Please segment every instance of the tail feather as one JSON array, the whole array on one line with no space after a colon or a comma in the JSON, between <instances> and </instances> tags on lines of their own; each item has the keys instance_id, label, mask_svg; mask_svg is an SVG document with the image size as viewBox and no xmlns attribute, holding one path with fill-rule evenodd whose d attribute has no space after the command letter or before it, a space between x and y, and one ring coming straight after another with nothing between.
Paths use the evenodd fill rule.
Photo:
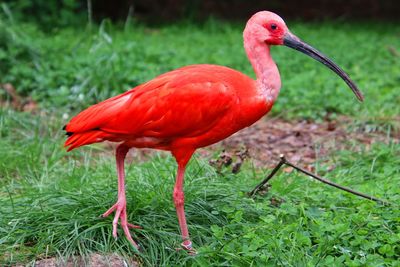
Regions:
<instances>
[{"instance_id":1,"label":"tail feather","mask_svg":"<svg viewBox=\"0 0 400 267\"><path fill-rule=\"evenodd\" d=\"M103 141L107 134L102 131L98 130L94 130L92 131L78 133L74 133L69 136L64 145L64 147L68 147L66 151L70 151L78 147L98 142Z\"/></svg>"}]
</instances>

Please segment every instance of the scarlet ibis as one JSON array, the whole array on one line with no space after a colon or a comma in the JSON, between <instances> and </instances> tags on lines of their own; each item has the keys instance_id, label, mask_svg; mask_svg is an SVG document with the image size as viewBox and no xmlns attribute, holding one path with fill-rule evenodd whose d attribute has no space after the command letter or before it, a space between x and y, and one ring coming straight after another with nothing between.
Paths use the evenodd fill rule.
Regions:
<instances>
[{"instance_id":1,"label":"scarlet ibis","mask_svg":"<svg viewBox=\"0 0 400 267\"><path fill-rule=\"evenodd\" d=\"M208 146L226 138L236 132L255 123L271 109L278 95L281 85L279 71L270 54L270 45L284 45L304 53L327 66L344 80L359 100L363 101L363 96L355 84L341 68L320 52L304 42L290 32L282 18L272 12L262 11L253 15L248 21L243 33L245 51L257 77L256 81L235 70L223 66L204 64L186 66L163 74L124 93L101 102L86 109L73 118L64 128L68 137L65 144L69 151L81 146L99 142L108 141L119 143L116 149L116 163L118 178L118 198L116 203L101 216L106 217L115 211L113 223L113 237L117 236L118 220L128 240L138 249L128 229L138 227L127 222L127 215L124 176L124 160L130 148L149 148L170 151L177 161L177 173L173 196L182 237L182 248L192 250L184 209L184 198L183 185L186 165L197 148Z\"/></svg>"}]
</instances>

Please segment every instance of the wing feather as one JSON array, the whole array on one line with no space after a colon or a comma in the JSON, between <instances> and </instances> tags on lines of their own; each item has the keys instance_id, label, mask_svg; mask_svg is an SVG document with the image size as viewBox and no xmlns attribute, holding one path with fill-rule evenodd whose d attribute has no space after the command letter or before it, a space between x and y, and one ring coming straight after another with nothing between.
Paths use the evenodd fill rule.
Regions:
<instances>
[{"instance_id":1,"label":"wing feather","mask_svg":"<svg viewBox=\"0 0 400 267\"><path fill-rule=\"evenodd\" d=\"M200 135L209 130L239 101L233 85L223 77L229 69L224 67L212 68L208 65L197 65L183 68L164 74L125 93L92 106L82 112L72 119L66 126L66 131L72 133L71 139L76 134L91 131L99 131L106 132L107 136L152 137L164 139L183 137L190 137Z\"/></svg>"}]
</instances>

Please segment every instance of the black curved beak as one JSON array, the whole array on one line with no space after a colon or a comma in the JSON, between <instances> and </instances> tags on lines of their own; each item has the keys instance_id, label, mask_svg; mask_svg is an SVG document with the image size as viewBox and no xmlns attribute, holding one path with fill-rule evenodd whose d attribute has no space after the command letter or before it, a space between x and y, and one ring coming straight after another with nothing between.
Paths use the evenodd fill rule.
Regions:
<instances>
[{"instance_id":1,"label":"black curved beak","mask_svg":"<svg viewBox=\"0 0 400 267\"><path fill-rule=\"evenodd\" d=\"M364 101L364 96L347 74L336 64L331 60L323 54L311 46L304 42L294 35L288 32L284 37L283 44L288 47L292 48L305 54L311 57L320 62L329 68L342 78L347 84L351 89L359 101Z\"/></svg>"}]
</instances>

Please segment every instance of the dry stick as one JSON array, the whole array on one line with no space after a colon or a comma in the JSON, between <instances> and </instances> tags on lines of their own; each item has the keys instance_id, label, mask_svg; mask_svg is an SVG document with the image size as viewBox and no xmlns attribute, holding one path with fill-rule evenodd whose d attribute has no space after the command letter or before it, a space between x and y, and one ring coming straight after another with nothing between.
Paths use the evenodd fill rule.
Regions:
<instances>
[{"instance_id":1,"label":"dry stick","mask_svg":"<svg viewBox=\"0 0 400 267\"><path fill-rule=\"evenodd\" d=\"M310 172L295 165L287 161L284 155L280 155L280 161L268 176L250 192L249 191L249 196L252 197L272 178L281 167L281 166L285 164L319 181L329 185L348 192L353 194L367 199L373 201L379 202L385 205L389 205L390 203L386 201L367 195L353 190L330 181Z\"/></svg>"},{"instance_id":2,"label":"dry stick","mask_svg":"<svg viewBox=\"0 0 400 267\"><path fill-rule=\"evenodd\" d=\"M281 166L285 164L284 156L282 155L280 155L280 161L274 168L268 176L260 183L250 192L247 194L251 197L252 197L272 178L281 167Z\"/></svg>"}]
</instances>

